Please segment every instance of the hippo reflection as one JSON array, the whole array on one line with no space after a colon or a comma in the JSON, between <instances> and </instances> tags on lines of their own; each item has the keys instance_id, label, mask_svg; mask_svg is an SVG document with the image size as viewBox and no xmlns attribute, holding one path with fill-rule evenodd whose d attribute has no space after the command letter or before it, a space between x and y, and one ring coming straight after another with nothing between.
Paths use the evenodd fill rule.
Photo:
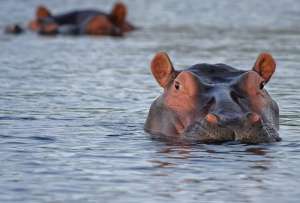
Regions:
<instances>
[{"instance_id":1,"label":"hippo reflection","mask_svg":"<svg viewBox=\"0 0 300 203\"><path fill-rule=\"evenodd\" d=\"M175 139L180 139L208 143L217 143L229 141L237 141L243 143L253 144L280 141L281 140L278 134L279 124L279 111L277 103L272 99L264 87L270 79L276 68L276 64L272 56L267 53L260 54L256 61L252 70L247 71L239 70L224 64L197 64L181 71L175 70L167 54L162 52L156 54L151 63L151 70L154 77L164 90L162 94L151 105L145 125L145 130L152 134Z\"/></svg>"}]
</instances>

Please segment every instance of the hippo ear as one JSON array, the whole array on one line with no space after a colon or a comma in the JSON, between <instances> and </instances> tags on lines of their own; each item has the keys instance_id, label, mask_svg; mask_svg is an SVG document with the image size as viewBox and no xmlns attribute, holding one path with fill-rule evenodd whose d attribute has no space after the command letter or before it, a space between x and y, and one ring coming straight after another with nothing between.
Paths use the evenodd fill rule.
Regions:
<instances>
[{"instance_id":1,"label":"hippo ear","mask_svg":"<svg viewBox=\"0 0 300 203\"><path fill-rule=\"evenodd\" d=\"M126 5L120 2L119 2L115 4L112 10L110 16L111 14L111 19L114 24L118 26L122 26L120 25L124 24L127 14L127 9Z\"/></svg>"},{"instance_id":2,"label":"hippo ear","mask_svg":"<svg viewBox=\"0 0 300 203\"><path fill-rule=\"evenodd\" d=\"M276 65L276 63L271 54L267 53L261 53L258 57L254 65L253 70L257 72L265 81L266 84L268 82L275 71Z\"/></svg>"},{"instance_id":3,"label":"hippo ear","mask_svg":"<svg viewBox=\"0 0 300 203\"><path fill-rule=\"evenodd\" d=\"M47 7L41 5L37 7L36 12L36 17L37 19L41 19L46 18L51 16L51 13Z\"/></svg>"},{"instance_id":4,"label":"hippo ear","mask_svg":"<svg viewBox=\"0 0 300 203\"><path fill-rule=\"evenodd\" d=\"M153 59L151 63L151 70L153 75L161 87L165 88L169 83L171 81L175 78L176 74L176 72L168 55L164 52L158 52Z\"/></svg>"}]
</instances>

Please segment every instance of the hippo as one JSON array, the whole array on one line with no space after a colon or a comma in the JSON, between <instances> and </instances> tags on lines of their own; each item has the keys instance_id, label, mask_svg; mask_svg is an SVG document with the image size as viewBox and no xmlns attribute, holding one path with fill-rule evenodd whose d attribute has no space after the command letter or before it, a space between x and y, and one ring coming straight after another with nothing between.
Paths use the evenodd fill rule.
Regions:
<instances>
[{"instance_id":1,"label":"hippo","mask_svg":"<svg viewBox=\"0 0 300 203\"><path fill-rule=\"evenodd\" d=\"M94 35L103 35L120 36L124 33L129 32L136 28L126 20L127 14L127 9L125 4L119 2L114 5L113 10L109 14L96 10L92 9L84 10L77 10L65 13L54 15L44 6L39 6L36 11L36 19L30 22L28 26L31 30L35 31L39 31L40 34L68 34L77 35L81 34Z\"/></svg>"},{"instance_id":2,"label":"hippo","mask_svg":"<svg viewBox=\"0 0 300 203\"><path fill-rule=\"evenodd\" d=\"M160 52L156 54L151 63L151 71L158 84L163 88L163 92L151 105L144 127L145 131L153 135L154 137L165 138L169 140L180 140L203 143L214 143L233 142L249 144L269 143L281 140L278 133L279 127L279 109L277 104L271 97L264 87L268 82L275 71L276 63L271 54L267 53L261 53L258 57L252 69L247 71L237 69L225 64L212 64L202 63L191 66L183 70L175 70L169 57L166 52Z\"/></svg>"},{"instance_id":3,"label":"hippo","mask_svg":"<svg viewBox=\"0 0 300 203\"><path fill-rule=\"evenodd\" d=\"M29 30L36 32L42 35L54 35L58 34L71 35L103 35L118 36L122 36L126 33L132 31L137 28L126 20L127 14L127 8L125 4L118 2L114 6L111 13L104 13L104 12L92 9L82 10L77 10L56 15L53 15L47 7L43 6L38 6L36 10L35 19L29 22L28 26L27 26ZM5 30L6 33L11 33L15 34L20 33L19 30L21 29L15 29L15 27L20 28L22 27L16 24L16 25L7 26ZM23 32L26 29L22 29Z\"/></svg>"}]
</instances>

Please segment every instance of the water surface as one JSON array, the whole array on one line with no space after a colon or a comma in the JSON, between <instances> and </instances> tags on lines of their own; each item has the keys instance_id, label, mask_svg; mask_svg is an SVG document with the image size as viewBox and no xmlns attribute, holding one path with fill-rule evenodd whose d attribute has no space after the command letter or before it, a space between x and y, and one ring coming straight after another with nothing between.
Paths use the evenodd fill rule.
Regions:
<instances>
[{"instance_id":1,"label":"water surface","mask_svg":"<svg viewBox=\"0 0 300 203\"><path fill-rule=\"evenodd\" d=\"M300 202L300 142L299 133L300 109L300 85L299 81L300 47L300 2L295 0L247 1L188 0L184 1L166 0L162 1L128 0L130 20L143 29L130 34L125 39L117 39L106 37L41 37L31 33L18 36L8 36L0 33L0 169L0 202L137 202L268 202ZM279 104L281 111L280 134L284 141L279 143L250 146L229 144L184 146L170 144L151 139L143 130L143 125L150 103L162 92L150 74L149 63L155 52L166 50L173 60L175 67L180 69L196 63L226 63L245 70L251 69L258 54L263 51L270 51L277 61L277 71L267 88ZM35 6L42 3L47 5L55 12L76 8L97 8L109 11L114 1L103 1L59 0L45 1L32 0L24 1L1 1L0 24L1 29L7 24L17 22L25 22L32 17Z\"/></svg>"}]
</instances>

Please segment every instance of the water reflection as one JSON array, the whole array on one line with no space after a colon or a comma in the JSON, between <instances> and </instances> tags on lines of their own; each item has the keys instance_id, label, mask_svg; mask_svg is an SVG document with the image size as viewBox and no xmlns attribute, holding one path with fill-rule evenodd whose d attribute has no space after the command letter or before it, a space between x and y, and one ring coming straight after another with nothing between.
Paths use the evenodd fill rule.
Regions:
<instances>
[{"instance_id":1,"label":"water reflection","mask_svg":"<svg viewBox=\"0 0 300 203\"><path fill-rule=\"evenodd\" d=\"M250 147L246 149L245 152L249 152L249 154L257 155L261 155L262 156L266 155L266 149L261 147Z\"/></svg>"},{"instance_id":2,"label":"water reflection","mask_svg":"<svg viewBox=\"0 0 300 203\"><path fill-rule=\"evenodd\" d=\"M255 146L235 144L219 145L206 145L202 144L194 145L175 144L165 143L161 146L162 142L156 140L158 145L155 158L149 159L154 168L151 175L161 178L158 184L164 185L168 180L173 179L173 184L177 185L173 189L160 194L164 196L175 197L181 196L182 193L186 193L192 190L204 197L209 197L222 194L225 199L230 198L230 196L235 195L236 199L240 201L244 201L248 199L250 203L254 199L251 194L256 192L263 193L268 190L268 182L266 182L266 178L274 169L273 159L268 152L270 150L268 145ZM178 171L185 171L184 175L177 177Z\"/></svg>"}]
</instances>

